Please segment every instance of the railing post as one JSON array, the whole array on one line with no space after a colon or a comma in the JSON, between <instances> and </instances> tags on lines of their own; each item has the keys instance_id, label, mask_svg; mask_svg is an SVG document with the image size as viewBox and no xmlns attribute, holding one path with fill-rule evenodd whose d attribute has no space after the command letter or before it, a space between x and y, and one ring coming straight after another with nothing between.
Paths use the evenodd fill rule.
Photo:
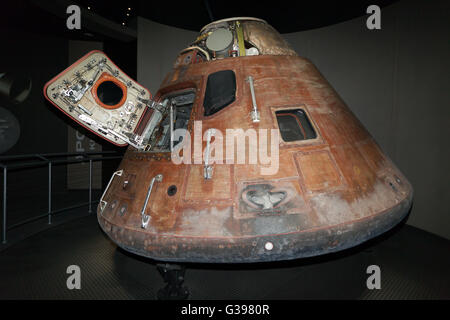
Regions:
<instances>
[{"instance_id":1,"label":"railing post","mask_svg":"<svg viewBox=\"0 0 450 320\"><path fill-rule=\"evenodd\" d=\"M7 168L6 165L3 169L4 178L3 181L3 208L2 227L2 243L6 245L6 234L7 230L6 226L7 220Z\"/></svg>"},{"instance_id":2,"label":"railing post","mask_svg":"<svg viewBox=\"0 0 450 320\"><path fill-rule=\"evenodd\" d=\"M0 229L0 243L6 244L7 240L7 232L11 229L35 220L32 218L15 224L8 227L7 222L7 175L10 168L2 162L4 160L8 161L15 160L20 160L32 158L38 158L43 161L35 162L27 162L17 165L12 165L16 169L20 169L37 166L42 167L47 163L48 167L48 214L42 213L35 219L40 219L46 216L48 217L48 224L52 225L52 218L53 214L71 209L71 207L60 209L54 212L52 208L52 173L53 161L56 165L72 163L74 161L66 159L65 161L57 160L50 160L49 157L55 156L62 157L75 156L71 153L56 154L39 154L0 157L0 167L3 168L3 200L2 211L0 219L1 224ZM83 163L89 161L89 213L93 212L93 204L99 201L93 201L93 160L100 161L104 161L119 158L117 155L106 159L103 155L114 153L112 152L101 152L92 154L103 156L99 158L91 158L89 157L82 160ZM100 199L100 208L102 208L103 201L102 200L106 192L106 190L105 191ZM115 172L116 175L121 175L122 170ZM86 205L85 201L82 206ZM106 189L108 189L110 181Z\"/></svg>"},{"instance_id":3,"label":"railing post","mask_svg":"<svg viewBox=\"0 0 450 320\"><path fill-rule=\"evenodd\" d=\"M52 222L52 215L51 217L52 209L52 167L52 163L53 162L49 161L48 166L48 224L51 224Z\"/></svg>"},{"instance_id":4,"label":"railing post","mask_svg":"<svg viewBox=\"0 0 450 320\"><path fill-rule=\"evenodd\" d=\"M90 159L89 162L89 208L88 212L91 213L92 213L92 179L92 159Z\"/></svg>"}]
</instances>

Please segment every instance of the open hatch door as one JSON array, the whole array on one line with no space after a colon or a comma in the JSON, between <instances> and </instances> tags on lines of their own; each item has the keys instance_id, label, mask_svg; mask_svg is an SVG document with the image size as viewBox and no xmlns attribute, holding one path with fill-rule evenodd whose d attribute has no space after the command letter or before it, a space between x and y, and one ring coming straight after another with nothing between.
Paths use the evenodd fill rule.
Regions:
<instances>
[{"instance_id":1,"label":"open hatch door","mask_svg":"<svg viewBox=\"0 0 450 320\"><path fill-rule=\"evenodd\" d=\"M121 70L101 51L91 51L46 84L44 88L45 97L68 116L96 134L114 144L121 146L131 145L139 149L145 149L144 132L143 127L148 127L149 123L157 121L162 117L158 109L161 105L152 101L150 92L129 77Z\"/></svg>"}]
</instances>

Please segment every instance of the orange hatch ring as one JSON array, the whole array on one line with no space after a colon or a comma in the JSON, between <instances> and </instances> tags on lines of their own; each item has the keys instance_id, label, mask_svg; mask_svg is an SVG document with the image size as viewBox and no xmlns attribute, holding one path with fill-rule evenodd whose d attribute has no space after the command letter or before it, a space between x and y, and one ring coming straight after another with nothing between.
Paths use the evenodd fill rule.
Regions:
<instances>
[{"instance_id":1,"label":"orange hatch ring","mask_svg":"<svg viewBox=\"0 0 450 320\"><path fill-rule=\"evenodd\" d=\"M116 109L122 106L125 102L127 98L127 88L125 84L120 81L115 77L109 74L110 73L103 72L102 74L94 85L91 90L91 93L97 103L104 108L109 109ZM110 81L114 83L121 88L123 94L122 98L117 104L113 105L108 105L101 102L97 95L97 90L99 85L106 81Z\"/></svg>"}]
</instances>

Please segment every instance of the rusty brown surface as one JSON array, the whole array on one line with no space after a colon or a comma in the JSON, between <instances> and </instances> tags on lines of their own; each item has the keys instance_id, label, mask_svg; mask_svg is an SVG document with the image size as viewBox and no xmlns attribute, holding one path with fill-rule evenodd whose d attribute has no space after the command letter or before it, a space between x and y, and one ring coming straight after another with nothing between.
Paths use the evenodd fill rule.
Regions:
<instances>
[{"instance_id":1,"label":"rusty brown surface","mask_svg":"<svg viewBox=\"0 0 450 320\"><path fill-rule=\"evenodd\" d=\"M280 163L278 172L270 177L259 174L260 164L213 164L214 172L212 180L203 179L203 165L174 165L166 154L152 154L129 148L119 168L124 170L124 175L114 180L105 196L106 206L103 212L98 210L99 222L107 234L122 247L145 256L172 261L241 262L287 259L324 253L355 245L390 228L406 215L412 200L412 187L408 181L386 156L370 135L315 67L306 59L296 56L256 56L226 59L181 66L169 73L155 97L160 97L170 92L188 88L197 89L191 120L202 120L203 132L211 127L223 131L231 128L278 129L274 111L301 108L306 111L317 134L315 139L280 144ZM235 71L237 84L236 101L212 116L204 117L203 100L207 77L211 73L226 69ZM270 189L272 193L285 192L285 199L273 210L257 210L242 197L250 191L256 192L265 188ZM163 174L163 181L155 183L146 212L151 218L147 229L142 229L140 213L151 179L158 174ZM251 75L254 79L256 97L261 119L259 123L252 122L250 116L252 108L249 86L245 78ZM265 250L263 244L270 240L275 246L272 252ZM168 195L169 186L177 186L176 195Z\"/></svg>"}]
</instances>

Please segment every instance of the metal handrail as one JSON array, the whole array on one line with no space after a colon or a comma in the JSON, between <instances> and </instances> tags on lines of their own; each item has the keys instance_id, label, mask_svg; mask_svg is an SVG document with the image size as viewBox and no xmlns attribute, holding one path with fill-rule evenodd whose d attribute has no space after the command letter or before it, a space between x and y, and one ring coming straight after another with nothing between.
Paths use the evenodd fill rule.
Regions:
<instances>
[{"instance_id":1,"label":"metal handrail","mask_svg":"<svg viewBox=\"0 0 450 320\"><path fill-rule=\"evenodd\" d=\"M30 222L46 217L48 217L48 224L52 224L52 215L61 212L87 205L89 206L88 212L92 213L92 204L99 201L92 201L92 165L94 161L101 161L117 159L121 159L123 156L115 151L104 151L100 152L65 153L30 154L26 155L0 156L0 167L3 168L3 201L2 224L2 242L4 245L7 241L7 231ZM16 170L33 167L39 167L48 165L48 212L25 220L8 227L7 224L7 178L9 170ZM80 163L82 162L89 162L89 200L88 202L72 206L56 210L52 210L52 165ZM35 161L30 161L19 163L12 161L25 160L31 159L38 159ZM66 157L76 157L76 159L68 159ZM66 159L55 159L61 157Z\"/></svg>"},{"instance_id":2,"label":"metal handrail","mask_svg":"<svg viewBox=\"0 0 450 320\"><path fill-rule=\"evenodd\" d=\"M103 151L101 152L94 152L72 153L58 153L36 154L23 155L3 156L0 157L0 167L4 168L6 167L9 169L17 169L34 166L42 166L47 164L50 162L57 164L67 164L81 162L85 162L91 158L94 161L103 160L107 157L97 158L92 158L92 156L113 155L118 153L115 151ZM24 160L28 159L37 159L37 161L20 163L6 164L10 161ZM54 157L77 157L78 159L69 160L65 159L59 159L53 160ZM82 157L81 159L78 157Z\"/></svg>"}]
</instances>

